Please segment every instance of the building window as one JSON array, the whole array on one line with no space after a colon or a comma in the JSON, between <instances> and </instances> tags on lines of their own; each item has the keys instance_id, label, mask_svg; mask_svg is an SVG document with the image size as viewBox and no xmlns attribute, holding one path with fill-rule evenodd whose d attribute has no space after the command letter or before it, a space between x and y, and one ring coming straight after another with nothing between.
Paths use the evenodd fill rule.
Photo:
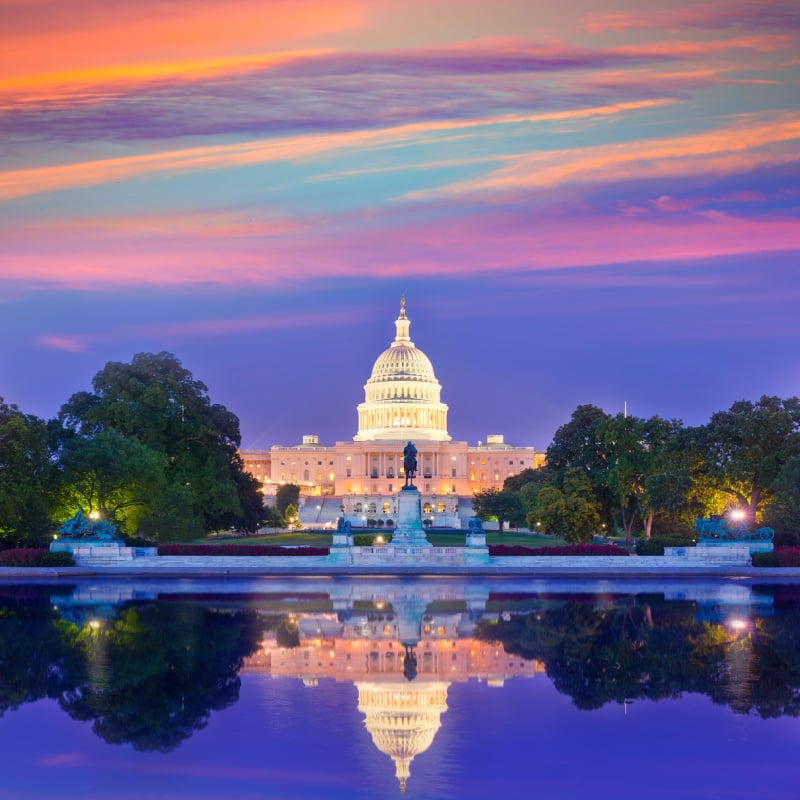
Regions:
<instances>
[{"instance_id":1,"label":"building window","mask_svg":"<svg viewBox=\"0 0 800 800\"><path fill-rule=\"evenodd\" d=\"M391 511L391 504L388 502L384 502L383 507L383 514L388 515Z\"/></svg>"},{"instance_id":2,"label":"building window","mask_svg":"<svg viewBox=\"0 0 800 800\"><path fill-rule=\"evenodd\" d=\"M451 471L451 477L456 477L457 475L457 470L454 466Z\"/></svg>"},{"instance_id":3,"label":"building window","mask_svg":"<svg viewBox=\"0 0 800 800\"><path fill-rule=\"evenodd\" d=\"M445 503L443 502L439 502L437 508L437 512L440 513L444 513L445 511Z\"/></svg>"},{"instance_id":4,"label":"building window","mask_svg":"<svg viewBox=\"0 0 800 800\"><path fill-rule=\"evenodd\" d=\"M423 513L427 514L431 513L432 509L431 503L427 502L423 505Z\"/></svg>"},{"instance_id":5,"label":"building window","mask_svg":"<svg viewBox=\"0 0 800 800\"><path fill-rule=\"evenodd\" d=\"M346 477L352 477L352 472L351 468L347 468L346 471Z\"/></svg>"}]
</instances>

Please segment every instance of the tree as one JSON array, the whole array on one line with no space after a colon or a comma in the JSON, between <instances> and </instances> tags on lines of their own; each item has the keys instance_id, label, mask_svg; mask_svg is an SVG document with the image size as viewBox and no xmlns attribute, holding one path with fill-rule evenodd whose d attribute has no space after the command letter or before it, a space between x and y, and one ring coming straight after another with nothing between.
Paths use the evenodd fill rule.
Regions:
<instances>
[{"instance_id":1,"label":"tree","mask_svg":"<svg viewBox=\"0 0 800 800\"><path fill-rule=\"evenodd\" d=\"M579 543L589 541L601 526L600 507L594 494L591 483L584 470L579 467L573 467L564 472L559 485L555 482L544 486L537 492L535 506L527 515L528 526L533 529L537 529L540 522L545 532L562 536L568 543Z\"/></svg>"},{"instance_id":2,"label":"tree","mask_svg":"<svg viewBox=\"0 0 800 800\"><path fill-rule=\"evenodd\" d=\"M29 544L37 544L44 539L51 527L50 516L52 497L50 490L52 471L52 464L49 457L47 427L43 420L21 412L16 405L8 405L0 397L0 548Z\"/></svg>"},{"instance_id":3,"label":"tree","mask_svg":"<svg viewBox=\"0 0 800 800\"><path fill-rule=\"evenodd\" d=\"M547 449L547 468L558 476L557 481L562 483L564 473L571 468L581 468L588 478L600 509L601 518L609 527L613 527L613 511L616 506L615 497L608 484L609 457L607 443L602 431L603 427L611 417L601 409L592 405L580 405L573 413L570 421L557 430L552 443Z\"/></svg>"},{"instance_id":4,"label":"tree","mask_svg":"<svg viewBox=\"0 0 800 800\"><path fill-rule=\"evenodd\" d=\"M67 436L59 452L60 473L59 477L60 517L67 518L73 515L79 507L90 513L95 512L130 533L137 531L139 518L154 498L160 497L164 490L167 457L133 438L126 438L114 430L101 431L89 438L75 435Z\"/></svg>"},{"instance_id":5,"label":"tree","mask_svg":"<svg viewBox=\"0 0 800 800\"><path fill-rule=\"evenodd\" d=\"M295 506L295 510L299 503L300 487L291 483L286 484L282 484L276 489L275 504L277 509L281 515L286 516L286 512L289 505Z\"/></svg>"},{"instance_id":6,"label":"tree","mask_svg":"<svg viewBox=\"0 0 800 800\"><path fill-rule=\"evenodd\" d=\"M784 465L774 482L774 500L765 510L763 520L766 525L774 528L776 535L776 541L787 544L796 544L800 542L800 456L795 456Z\"/></svg>"},{"instance_id":7,"label":"tree","mask_svg":"<svg viewBox=\"0 0 800 800\"><path fill-rule=\"evenodd\" d=\"M473 508L477 516L484 521L497 518L499 530L502 531L506 520L517 525L522 519L522 505L518 494L512 491L493 488L488 490L475 493L473 497Z\"/></svg>"},{"instance_id":8,"label":"tree","mask_svg":"<svg viewBox=\"0 0 800 800\"><path fill-rule=\"evenodd\" d=\"M286 508L284 512L284 517L286 522L293 526L298 524L298 514L297 509L294 505L290 503Z\"/></svg>"},{"instance_id":9,"label":"tree","mask_svg":"<svg viewBox=\"0 0 800 800\"><path fill-rule=\"evenodd\" d=\"M112 431L127 439L133 439L165 457L165 489L161 496L152 498L144 517L158 530L163 514L165 527L175 529L174 502L179 501L186 507L179 512L183 522L194 527L180 531L187 539L222 527L234 525L252 525L251 511L261 503L256 482L243 479L244 467L238 452L240 438L238 418L224 407L210 402L205 384L195 379L174 355L163 352L158 354L139 353L129 363L110 362L92 379L93 391L76 393L62 408L58 418L65 429L78 436L91 438L102 432ZM245 509L249 509L249 522L244 522Z\"/></svg>"},{"instance_id":10,"label":"tree","mask_svg":"<svg viewBox=\"0 0 800 800\"><path fill-rule=\"evenodd\" d=\"M602 421L598 427L599 434L605 443L607 466L606 480L608 487L617 499L626 543L630 545L632 533L638 519L644 528L645 538L649 538L655 513L659 510L658 493L649 491L654 484L648 481L665 463L664 452L666 445L682 429L679 421L669 421L656 417L646 419L619 414Z\"/></svg>"},{"instance_id":11,"label":"tree","mask_svg":"<svg viewBox=\"0 0 800 800\"><path fill-rule=\"evenodd\" d=\"M784 400L776 397L762 396L758 402L742 401L734 403L729 410L713 414L708 424L696 431L697 444L702 460L702 475L711 487L726 495L730 501L746 509L752 522L756 520L761 510L774 496L776 480L784 466L794 457L800 455L800 400L795 397Z\"/></svg>"}]
</instances>

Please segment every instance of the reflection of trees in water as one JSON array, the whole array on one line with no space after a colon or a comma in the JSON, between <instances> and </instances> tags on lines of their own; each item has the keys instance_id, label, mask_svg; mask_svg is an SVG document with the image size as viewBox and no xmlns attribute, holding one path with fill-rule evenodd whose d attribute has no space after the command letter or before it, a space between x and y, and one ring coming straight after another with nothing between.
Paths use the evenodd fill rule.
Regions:
<instances>
[{"instance_id":1,"label":"reflection of trees in water","mask_svg":"<svg viewBox=\"0 0 800 800\"><path fill-rule=\"evenodd\" d=\"M716 703L728 705L737 713L756 713L763 717L800 714L800 631L796 623L800 609L799 603L777 605L775 614L735 627L696 620L696 605L688 602L669 602L640 596L612 606L596 606L587 602L569 601L520 614L502 614L497 622L481 621L476 634L478 638L501 642L507 652L542 661L557 690L571 697L577 708L594 709L613 702L642 698L654 700L679 696L685 692L704 693Z\"/></svg>"},{"instance_id":2,"label":"reflection of trees in water","mask_svg":"<svg viewBox=\"0 0 800 800\"><path fill-rule=\"evenodd\" d=\"M253 653L261 638L254 613L247 611L221 611L190 604L152 604L125 608L117 617L97 629L87 628L81 633L91 673L92 660L101 656L102 670L92 680L61 696L60 704L73 719L92 720L94 732L108 743L131 743L135 749L169 751L207 724L211 712L224 709L238 701L240 682L238 675L244 657Z\"/></svg>"},{"instance_id":3,"label":"reflection of trees in water","mask_svg":"<svg viewBox=\"0 0 800 800\"><path fill-rule=\"evenodd\" d=\"M48 593L10 586L0 593L0 717L24 704L46 698L57 698L64 692L72 689L85 680L85 659L75 635L75 626L60 618L51 606Z\"/></svg>"},{"instance_id":4,"label":"reflection of trees in water","mask_svg":"<svg viewBox=\"0 0 800 800\"><path fill-rule=\"evenodd\" d=\"M0 712L46 697L57 699L60 705L73 719L93 721L93 731L108 743L131 743L135 749L169 751L207 724L211 711L219 711L238 701L240 683L238 675L244 658L252 654L260 643L263 627L254 612L246 610L222 611L191 604L156 604L125 606L114 618L81 628L63 619L47 602L16 604L0 601Z\"/></svg>"},{"instance_id":5,"label":"reflection of trees in water","mask_svg":"<svg viewBox=\"0 0 800 800\"><path fill-rule=\"evenodd\" d=\"M109 743L130 743L137 749L169 751L206 725L212 711L221 710L237 702L240 685L238 675L243 659L256 651L265 630L273 630L280 646L296 647L302 611L258 615L251 609L231 606L221 609L190 602L134 603L119 607L102 622L91 623L89 612L74 608L66 617L51 605L48 590L0 587L0 714L43 698L55 699L73 719L92 721L95 733ZM694 602L666 602L659 596L632 596L597 605L587 601L511 597L499 600L500 620L478 622L477 638L501 642L507 652L543 662L558 691L570 696L578 708L593 709L610 702L676 697L687 692L701 693L739 713L755 713L765 717L800 716L800 591L777 588L773 615L741 620L737 627L721 612L721 622L704 618Z\"/></svg>"}]
</instances>

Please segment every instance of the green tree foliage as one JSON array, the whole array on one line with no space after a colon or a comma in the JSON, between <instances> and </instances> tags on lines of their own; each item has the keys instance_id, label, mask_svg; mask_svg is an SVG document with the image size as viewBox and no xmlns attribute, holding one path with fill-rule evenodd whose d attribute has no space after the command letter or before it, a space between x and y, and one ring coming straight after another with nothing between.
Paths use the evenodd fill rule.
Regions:
<instances>
[{"instance_id":1,"label":"green tree foliage","mask_svg":"<svg viewBox=\"0 0 800 800\"><path fill-rule=\"evenodd\" d=\"M523 520L522 504L518 493L506 489L500 490L494 488L484 491L475 493L473 497L473 508L477 516L484 521L496 519L502 532L505 521L517 526Z\"/></svg>"},{"instance_id":2,"label":"green tree foliage","mask_svg":"<svg viewBox=\"0 0 800 800\"><path fill-rule=\"evenodd\" d=\"M33 416L24 414L14 405L6 404L0 397L0 548L39 543L45 540L51 528L50 517L52 498L50 491L53 470L49 455L46 423Z\"/></svg>"},{"instance_id":3,"label":"green tree foliage","mask_svg":"<svg viewBox=\"0 0 800 800\"><path fill-rule=\"evenodd\" d=\"M608 484L607 477L609 465L609 455L602 429L610 418L602 409L592 405L580 405L573 413L570 421L557 430L552 443L547 449L547 465L555 477L557 482L562 482L565 471L574 468L581 468L588 477L600 509L601 521L606 523L609 529L613 527L614 512L617 507L616 499Z\"/></svg>"},{"instance_id":4,"label":"green tree foliage","mask_svg":"<svg viewBox=\"0 0 800 800\"><path fill-rule=\"evenodd\" d=\"M89 513L96 512L128 533L133 533L139 528L139 520L154 498L162 497L165 487L166 456L132 438L128 438L113 430L101 430L91 437L67 436L60 450L61 470L58 483L60 488L60 517L69 518L80 507Z\"/></svg>"},{"instance_id":5,"label":"green tree foliage","mask_svg":"<svg viewBox=\"0 0 800 800\"><path fill-rule=\"evenodd\" d=\"M764 524L774 528L776 535L776 540L786 544L795 544L800 543L800 456L795 456L786 462L777 476L773 484L774 494L774 501L766 508L763 518Z\"/></svg>"},{"instance_id":6,"label":"green tree foliage","mask_svg":"<svg viewBox=\"0 0 800 800\"><path fill-rule=\"evenodd\" d=\"M528 528L562 536L568 543L581 543L591 540L593 534L599 531L601 526L600 507L589 479L584 470L578 466L565 470L559 480L542 486L536 494L534 506L527 516Z\"/></svg>"},{"instance_id":7,"label":"green tree foliage","mask_svg":"<svg viewBox=\"0 0 800 800\"><path fill-rule=\"evenodd\" d=\"M298 524L298 513L297 509L294 505L290 503L286 508L284 512L284 517L287 523L291 525L295 525Z\"/></svg>"},{"instance_id":8,"label":"green tree foliage","mask_svg":"<svg viewBox=\"0 0 800 800\"><path fill-rule=\"evenodd\" d=\"M759 513L774 497L776 481L785 465L793 458L800 455L800 401L797 397L784 400L776 397L762 396L758 402L742 401L734 403L729 410L713 414L708 424L695 432L700 468L698 479L706 481L709 487L726 495L730 503L746 508L752 520L756 520Z\"/></svg>"},{"instance_id":9,"label":"green tree foliage","mask_svg":"<svg viewBox=\"0 0 800 800\"><path fill-rule=\"evenodd\" d=\"M656 417L646 419L619 414L602 421L598 427L598 436L604 444L607 464L605 478L606 486L616 499L626 542L630 544L633 531L638 526L643 527L646 539L650 537L654 516L660 510L658 489L664 485L653 482L653 478L670 464L664 450L681 429L680 421L669 421Z\"/></svg>"},{"instance_id":10,"label":"green tree foliage","mask_svg":"<svg viewBox=\"0 0 800 800\"><path fill-rule=\"evenodd\" d=\"M276 491L275 504L278 512L285 517L288 506L291 505L296 509L299 503L300 491L300 487L291 483L279 485Z\"/></svg>"},{"instance_id":11,"label":"green tree foliage","mask_svg":"<svg viewBox=\"0 0 800 800\"><path fill-rule=\"evenodd\" d=\"M142 353L135 356L130 364L110 362L93 378L93 391L76 393L62 408L58 419L68 434L87 440L111 432L146 446L165 460L163 490L152 497L140 516L149 536L156 538L193 538L204 532L232 526L255 530L260 522L261 497L256 482L246 477L238 449L240 442L238 419L224 407L210 402L206 386L191 375L174 355L164 352L157 354Z\"/></svg>"}]
</instances>

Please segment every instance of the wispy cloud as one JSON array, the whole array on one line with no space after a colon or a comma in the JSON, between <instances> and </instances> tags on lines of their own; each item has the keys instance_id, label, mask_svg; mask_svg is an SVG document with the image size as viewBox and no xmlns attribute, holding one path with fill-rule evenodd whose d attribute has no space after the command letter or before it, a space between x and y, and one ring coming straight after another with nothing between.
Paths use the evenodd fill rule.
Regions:
<instances>
[{"instance_id":1,"label":"wispy cloud","mask_svg":"<svg viewBox=\"0 0 800 800\"><path fill-rule=\"evenodd\" d=\"M800 26L800 10L793 0L724 0L720 2L700 3L682 7L676 4L670 7L650 8L644 7L634 12L601 12L590 14L584 18L584 23L589 32L598 33L611 31L620 32L641 28L677 29L707 31L716 31L727 28L786 30L798 30Z\"/></svg>"},{"instance_id":2,"label":"wispy cloud","mask_svg":"<svg viewBox=\"0 0 800 800\"><path fill-rule=\"evenodd\" d=\"M127 326L119 326L112 331L99 333L74 333L38 336L36 342L40 347L76 353L85 353L100 342L153 340L167 343L188 340L198 340L231 336L243 336L273 330L334 326L349 324L359 317L353 308L340 309L304 314L272 314L268 316L153 323Z\"/></svg>"},{"instance_id":3,"label":"wispy cloud","mask_svg":"<svg viewBox=\"0 0 800 800\"><path fill-rule=\"evenodd\" d=\"M682 175L743 173L765 165L773 166L799 161L800 155L796 144L800 137L800 116L793 114L779 116L773 123L743 119L731 125L698 134L659 138L581 148L525 154L510 158L504 166L476 179L454 182L438 189L410 193L403 199L419 199L444 195L463 195L480 192L514 192L523 190L544 189L571 184L587 184L658 178L671 178Z\"/></svg>"},{"instance_id":4,"label":"wispy cloud","mask_svg":"<svg viewBox=\"0 0 800 800\"><path fill-rule=\"evenodd\" d=\"M88 760L88 754L85 752L77 751L45 756L40 756L35 759L36 763L44 767L58 766L75 767L84 765Z\"/></svg>"},{"instance_id":5,"label":"wispy cloud","mask_svg":"<svg viewBox=\"0 0 800 800\"><path fill-rule=\"evenodd\" d=\"M0 199L10 199L35 194L96 185L152 175L168 175L273 162L290 162L321 158L337 152L379 148L404 142L419 141L423 136L455 130L473 130L484 127L548 121L564 121L621 114L630 111L662 106L674 101L664 98L592 106L572 110L522 114L508 114L476 119L424 122L376 129L264 139L228 145L212 145L68 164L0 172Z\"/></svg>"}]
</instances>

